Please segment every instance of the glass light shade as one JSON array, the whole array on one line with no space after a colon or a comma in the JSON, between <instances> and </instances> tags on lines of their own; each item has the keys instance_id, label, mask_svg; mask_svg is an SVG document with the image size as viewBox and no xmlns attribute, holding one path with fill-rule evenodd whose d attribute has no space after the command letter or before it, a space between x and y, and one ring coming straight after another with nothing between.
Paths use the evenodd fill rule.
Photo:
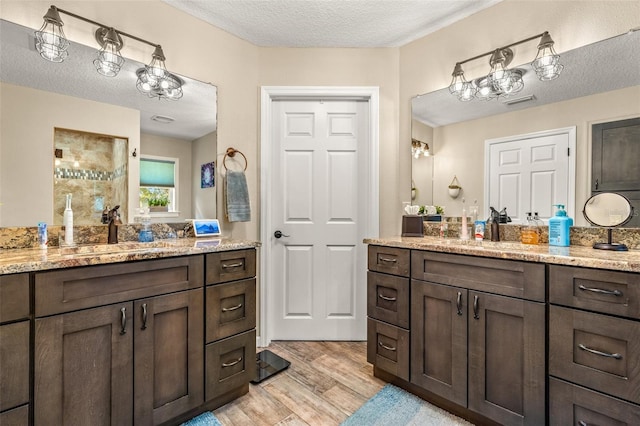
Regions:
<instances>
[{"instance_id":1,"label":"glass light shade","mask_svg":"<svg viewBox=\"0 0 640 426\"><path fill-rule=\"evenodd\" d=\"M557 79L564 68L564 66L559 63L559 56L555 51L553 47L554 43L548 32L545 32L542 37L538 46L538 52L535 59L531 64L536 73L541 82Z\"/></svg>"},{"instance_id":2,"label":"glass light shade","mask_svg":"<svg viewBox=\"0 0 640 426\"><path fill-rule=\"evenodd\" d=\"M68 55L69 40L68 42L62 28L63 24L56 8L52 5L46 14L43 18L44 22L40 30L35 32L36 42L36 48L42 58L52 62L59 63L64 61Z\"/></svg>"},{"instance_id":3,"label":"glass light shade","mask_svg":"<svg viewBox=\"0 0 640 426\"><path fill-rule=\"evenodd\" d=\"M496 98L498 95L498 93L490 82L488 77L483 77L485 78L480 78L475 81L477 88L476 97L481 100L490 100Z\"/></svg>"},{"instance_id":4,"label":"glass light shade","mask_svg":"<svg viewBox=\"0 0 640 426\"><path fill-rule=\"evenodd\" d=\"M97 37L100 43L102 43L102 47L93 63L99 73L108 77L113 77L117 75L124 63L124 58L120 55L120 50L122 46L122 42L117 33L113 28L97 30L99 31ZM104 34L100 31L104 30Z\"/></svg>"}]
</instances>

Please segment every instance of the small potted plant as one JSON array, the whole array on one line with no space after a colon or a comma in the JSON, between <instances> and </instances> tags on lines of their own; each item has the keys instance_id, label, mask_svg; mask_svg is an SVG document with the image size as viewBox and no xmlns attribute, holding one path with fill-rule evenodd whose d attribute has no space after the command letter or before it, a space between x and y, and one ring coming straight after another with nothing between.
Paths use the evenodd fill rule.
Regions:
<instances>
[{"instance_id":1,"label":"small potted plant","mask_svg":"<svg viewBox=\"0 0 640 426\"><path fill-rule=\"evenodd\" d=\"M454 177L448 188L449 195L454 199L458 197L461 189L462 189L457 179L457 176L454 176Z\"/></svg>"},{"instance_id":2,"label":"small potted plant","mask_svg":"<svg viewBox=\"0 0 640 426\"><path fill-rule=\"evenodd\" d=\"M147 202L150 212L167 212L170 203L168 190L159 190L154 188L146 191L141 196L141 200Z\"/></svg>"}]
</instances>

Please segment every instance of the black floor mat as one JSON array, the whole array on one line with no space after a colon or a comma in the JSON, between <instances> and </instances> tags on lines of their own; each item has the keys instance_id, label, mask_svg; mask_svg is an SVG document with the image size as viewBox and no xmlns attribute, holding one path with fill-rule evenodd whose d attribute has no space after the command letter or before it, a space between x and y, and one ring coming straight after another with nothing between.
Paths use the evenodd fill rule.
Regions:
<instances>
[{"instance_id":1,"label":"black floor mat","mask_svg":"<svg viewBox=\"0 0 640 426\"><path fill-rule=\"evenodd\" d=\"M257 384L274 375L288 368L291 363L270 351L268 350L264 350L256 354L256 361L257 365L256 374L256 378L250 383Z\"/></svg>"}]
</instances>

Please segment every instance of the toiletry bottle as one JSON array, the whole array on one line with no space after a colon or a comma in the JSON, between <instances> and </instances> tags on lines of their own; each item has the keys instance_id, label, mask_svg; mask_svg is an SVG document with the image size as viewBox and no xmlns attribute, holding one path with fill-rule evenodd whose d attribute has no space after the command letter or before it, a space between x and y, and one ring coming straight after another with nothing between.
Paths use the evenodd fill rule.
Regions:
<instances>
[{"instance_id":1,"label":"toiletry bottle","mask_svg":"<svg viewBox=\"0 0 640 426\"><path fill-rule=\"evenodd\" d=\"M556 204L557 209L554 216L549 219L549 245L565 247L570 246L570 228L573 224L573 220L568 217L563 204Z\"/></svg>"},{"instance_id":2,"label":"toiletry bottle","mask_svg":"<svg viewBox=\"0 0 640 426\"><path fill-rule=\"evenodd\" d=\"M467 215L466 210L463 206L462 212L461 229L460 238L464 240L468 240L469 238L468 230L467 225Z\"/></svg>"},{"instance_id":3,"label":"toiletry bottle","mask_svg":"<svg viewBox=\"0 0 640 426\"><path fill-rule=\"evenodd\" d=\"M40 249L47 249L48 239L47 226L46 222L39 222L38 225L38 241Z\"/></svg>"},{"instance_id":4,"label":"toiletry bottle","mask_svg":"<svg viewBox=\"0 0 640 426\"><path fill-rule=\"evenodd\" d=\"M537 225L532 216L531 212L527 212L526 224L522 226L521 233L521 242L524 244L528 244L537 245L539 242L539 237L537 229Z\"/></svg>"},{"instance_id":5,"label":"toiletry bottle","mask_svg":"<svg viewBox=\"0 0 640 426\"><path fill-rule=\"evenodd\" d=\"M73 213L71 205L72 194L66 194L66 207L63 214L63 224L65 228L65 237L64 241L66 245L72 245L74 237L73 234Z\"/></svg>"}]
</instances>

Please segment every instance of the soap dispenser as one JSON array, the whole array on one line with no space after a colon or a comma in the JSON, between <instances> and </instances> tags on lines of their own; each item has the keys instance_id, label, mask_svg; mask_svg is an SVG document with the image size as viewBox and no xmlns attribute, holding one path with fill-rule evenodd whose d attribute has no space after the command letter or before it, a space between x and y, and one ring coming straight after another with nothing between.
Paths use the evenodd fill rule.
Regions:
<instances>
[{"instance_id":1,"label":"soap dispenser","mask_svg":"<svg viewBox=\"0 0 640 426\"><path fill-rule=\"evenodd\" d=\"M538 229L537 222L533 216L532 218L531 212L527 212L526 224L522 226L521 233L521 243L526 244L537 245L539 242L539 233Z\"/></svg>"},{"instance_id":2,"label":"soap dispenser","mask_svg":"<svg viewBox=\"0 0 640 426\"><path fill-rule=\"evenodd\" d=\"M66 206L63 215L63 224L65 229L64 240L65 245L73 245L74 236L73 235L73 212L71 206L72 193L71 195L70 193L66 195Z\"/></svg>"},{"instance_id":3,"label":"soap dispenser","mask_svg":"<svg viewBox=\"0 0 640 426\"><path fill-rule=\"evenodd\" d=\"M549 219L549 245L567 247L570 245L570 227L573 226L573 219L569 218L562 204L553 205L558 208L557 209L554 216Z\"/></svg>"}]
</instances>

